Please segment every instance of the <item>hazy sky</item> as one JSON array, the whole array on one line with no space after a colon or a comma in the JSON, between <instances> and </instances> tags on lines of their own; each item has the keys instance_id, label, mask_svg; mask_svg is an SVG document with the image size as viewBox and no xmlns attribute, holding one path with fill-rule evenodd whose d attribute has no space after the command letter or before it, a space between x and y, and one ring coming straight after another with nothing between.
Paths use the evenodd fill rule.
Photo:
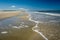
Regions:
<instances>
[{"instance_id":1,"label":"hazy sky","mask_svg":"<svg viewBox=\"0 0 60 40\"><path fill-rule=\"evenodd\" d=\"M60 10L60 0L0 0L0 10L3 9L17 9L21 8L32 9L42 10L46 10L49 9L47 10L52 9L56 10L54 9L59 10Z\"/></svg>"}]
</instances>

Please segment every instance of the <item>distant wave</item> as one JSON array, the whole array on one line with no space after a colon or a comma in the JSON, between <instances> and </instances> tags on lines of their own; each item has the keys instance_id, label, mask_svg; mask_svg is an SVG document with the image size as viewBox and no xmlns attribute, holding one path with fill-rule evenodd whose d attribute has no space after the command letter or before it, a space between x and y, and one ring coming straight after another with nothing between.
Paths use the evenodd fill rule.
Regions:
<instances>
[{"instance_id":1,"label":"distant wave","mask_svg":"<svg viewBox=\"0 0 60 40\"><path fill-rule=\"evenodd\" d=\"M48 13L44 12L46 13L42 12L31 12L33 13L37 13L49 15L54 16L60 16L60 14L54 13L56 14L52 13Z\"/></svg>"}]
</instances>

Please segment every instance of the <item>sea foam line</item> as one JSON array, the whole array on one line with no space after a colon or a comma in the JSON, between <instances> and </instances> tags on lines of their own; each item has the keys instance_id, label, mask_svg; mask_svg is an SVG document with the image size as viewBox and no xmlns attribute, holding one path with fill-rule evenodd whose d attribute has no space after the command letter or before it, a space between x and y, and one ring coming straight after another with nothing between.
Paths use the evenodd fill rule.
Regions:
<instances>
[{"instance_id":1,"label":"sea foam line","mask_svg":"<svg viewBox=\"0 0 60 40\"><path fill-rule=\"evenodd\" d=\"M60 14L49 13L39 12L31 12L33 13L37 13L49 15L54 16L60 16Z\"/></svg>"},{"instance_id":2,"label":"sea foam line","mask_svg":"<svg viewBox=\"0 0 60 40\"><path fill-rule=\"evenodd\" d=\"M35 29L36 28L38 27L39 21L32 20L32 18L30 14L29 15L29 20L36 23L36 25L31 29L41 35L45 40L47 40L49 39L45 37L42 33Z\"/></svg>"}]
</instances>

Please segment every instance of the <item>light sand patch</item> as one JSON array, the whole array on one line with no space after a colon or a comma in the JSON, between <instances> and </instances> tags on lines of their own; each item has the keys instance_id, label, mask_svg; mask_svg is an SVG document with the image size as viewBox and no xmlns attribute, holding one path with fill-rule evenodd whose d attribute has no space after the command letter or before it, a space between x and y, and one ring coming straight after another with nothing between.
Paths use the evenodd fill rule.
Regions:
<instances>
[{"instance_id":1,"label":"light sand patch","mask_svg":"<svg viewBox=\"0 0 60 40\"><path fill-rule=\"evenodd\" d=\"M20 11L1 11L0 14L0 19L9 18L10 17L19 15Z\"/></svg>"}]
</instances>

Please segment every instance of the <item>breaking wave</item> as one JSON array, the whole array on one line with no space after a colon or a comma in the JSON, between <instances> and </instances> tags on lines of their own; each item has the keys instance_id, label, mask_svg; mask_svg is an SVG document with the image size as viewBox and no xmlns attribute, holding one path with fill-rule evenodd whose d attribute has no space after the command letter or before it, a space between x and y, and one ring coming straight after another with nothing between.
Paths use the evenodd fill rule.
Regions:
<instances>
[{"instance_id":1,"label":"breaking wave","mask_svg":"<svg viewBox=\"0 0 60 40\"><path fill-rule=\"evenodd\" d=\"M60 14L55 13L54 15L54 13L50 13L42 12L31 12L33 13L37 13L49 15L54 16L60 16Z\"/></svg>"}]
</instances>

